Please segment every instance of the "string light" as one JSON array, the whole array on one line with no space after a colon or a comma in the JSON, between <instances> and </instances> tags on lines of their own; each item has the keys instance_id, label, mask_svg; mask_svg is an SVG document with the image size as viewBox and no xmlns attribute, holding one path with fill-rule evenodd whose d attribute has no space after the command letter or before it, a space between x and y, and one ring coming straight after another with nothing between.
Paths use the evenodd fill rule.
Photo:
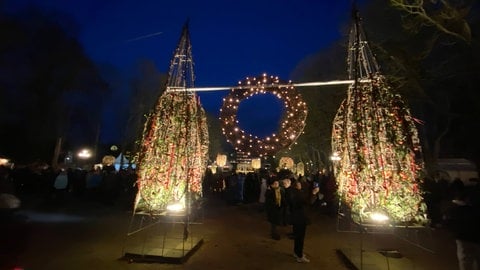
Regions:
<instances>
[{"instance_id":1,"label":"string light","mask_svg":"<svg viewBox=\"0 0 480 270\"><path fill-rule=\"evenodd\" d=\"M179 210L179 206L186 207L194 200L200 197L202 193L201 181L207 164L208 142L208 129L206 115L196 94L186 90L186 86L193 86L193 63L187 26L185 27L175 53L172 60L167 84L167 90L160 96L152 113L148 115L144 129L138 156L136 161L137 167L137 180L138 190L135 201L135 211L143 211L154 213L169 210ZM177 89L170 91L168 89Z\"/></svg>"},{"instance_id":2,"label":"string light","mask_svg":"<svg viewBox=\"0 0 480 270\"><path fill-rule=\"evenodd\" d=\"M332 147L339 195L357 216L357 221L368 220L368 213L373 209L383 209L394 222L406 222L419 219L424 209L422 194L419 187L423 165L417 131L413 121L409 118L410 113L398 95L394 95L386 84L383 76L377 74L373 83L361 84L356 87L349 87L349 98L345 99L335 118L332 137Z\"/></svg>"},{"instance_id":3,"label":"string light","mask_svg":"<svg viewBox=\"0 0 480 270\"><path fill-rule=\"evenodd\" d=\"M260 156L273 155L283 149L287 148L293 144L303 131L307 114L307 106L292 84L280 81L278 77L264 75L252 78L247 77L244 81L239 81L239 87L231 89L229 95L225 98L220 112L220 117L223 133L229 142L237 142L233 145L236 151L241 152L248 153L252 156ZM237 118L238 106L242 101L258 94L264 94L269 92L283 101L285 110L282 116L279 132L268 136L262 139L246 132L239 127ZM253 87L245 88L249 85Z\"/></svg>"},{"instance_id":4,"label":"string light","mask_svg":"<svg viewBox=\"0 0 480 270\"><path fill-rule=\"evenodd\" d=\"M425 211L420 184L422 180L423 163L421 149L417 131L415 124L408 108L399 95L394 93L387 83L385 77L379 73L379 69L367 43L358 18L350 34L350 46L348 62L351 79L355 79L355 83L348 88L347 97L341 105L334 120L332 132L332 145L334 170L337 182L339 196L342 202L350 208L353 219L357 222L364 222L370 220L372 211L382 210L394 223L411 223L422 224L426 222ZM370 79L362 83L361 79Z\"/></svg>"}]
</instances>

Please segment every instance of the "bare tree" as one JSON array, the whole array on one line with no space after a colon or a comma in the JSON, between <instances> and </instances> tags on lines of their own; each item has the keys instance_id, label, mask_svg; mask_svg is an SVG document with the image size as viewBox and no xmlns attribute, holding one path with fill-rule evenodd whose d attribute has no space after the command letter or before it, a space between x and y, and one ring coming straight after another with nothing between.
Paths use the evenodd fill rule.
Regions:
<instances>
[{"instance_id":1,"label":"bare tree","mask_svg":"<svg viewBox=\"0 0 480 270\"><path fill-rule=\"evenodd\" d=\"M404 26L408 31L416 32L423 27L433 27L443 33L454 37L467 43L471 43L471 32L469 24L466 19L473 4L473 1L432 0L428 1L420 0L390 0L390 4L395 8L403 12Z\"/></svg>"}]
</instances>

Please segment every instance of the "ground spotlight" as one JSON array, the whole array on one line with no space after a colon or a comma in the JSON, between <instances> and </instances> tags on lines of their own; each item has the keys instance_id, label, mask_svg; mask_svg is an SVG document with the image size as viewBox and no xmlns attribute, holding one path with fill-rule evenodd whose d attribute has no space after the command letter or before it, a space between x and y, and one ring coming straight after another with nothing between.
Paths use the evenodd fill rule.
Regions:
<instances>
[{"instance_id":1,"label":"ground spotlight","mask_svg":"<svg viewBox=\"0 0 480 270\"><path fill-rule=\"evenodd\" d=\"M372 212L370 216L371 220L377 223L383 223L389 220L389 217L385 214L381 212Z\"/></svg>"},{"instance_id":2,"label":"ground spotlight","mask_svg":"<svg viewBox=\"0 0 480 270\"><path fill-rule=\"evenodd\" d=\"M168 204L166 208L168 212L173 213L179 213L185 210L185 206L182 203L178 202L174 202L172 203Z\"/></svg>"}]
</instances>

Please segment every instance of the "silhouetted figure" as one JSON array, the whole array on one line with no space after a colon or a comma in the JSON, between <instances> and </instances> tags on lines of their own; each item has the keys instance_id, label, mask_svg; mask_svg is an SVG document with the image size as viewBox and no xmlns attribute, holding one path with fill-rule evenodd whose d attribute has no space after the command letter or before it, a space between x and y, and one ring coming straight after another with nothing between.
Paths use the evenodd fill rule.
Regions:
<instances>
[{"instance_id":1,"label":"silhouetted figure","mask_svg":"<svg viewBox=\"0 0 480 270\"><path fill-rule=\"evenodd\" d=\"M271 226L270 232L273 239L278 240L281 238L277 227L284 224L283 223L284 208L286 205L285 196L282 189L280 187L278 179L271 179L270 185L265 194L265 208L267 215L267 219Z\"/></svg>"},{"instance_id":2,"label":"silhouetted figure","mask_svg":"<svg viewBox=\"0 0 480 270\"><path fill-rule=\"evenodd\" d=\"M447 228L454 236L455 238L457 249L457 257L460 270L476 270L480 269L480 214L478 206L475 206L470 203L469 197L465 189L460 186L452 186L457 189L453 190L455 196L450 207L444 216L444 221Z\"/></svg>"},{"instance_id":3,"label":"silhouetted figure","mask_svg":"<svg viewBox=\"0 0 480 270\"><path fill-rule=\"evenodd\" d=\"M316 196L319 191L318 187L313 188L312 190L306 189L302 189L302 182L296 181L293 185L293 189L289 198L289 204L291 211L291 219L293 227L294 243L294 256L298 262L303 263L308 263L310 260L305 256L303 252L304 246L304 241L306 233L306 228L310 221L306 213L306 207L312 204L316 198Z\"/></svg>"},{"instance_id":4,"label":"silhouetted figure","mask_svg":"<svg viewBox=\"0 0 480 270\"><path fill-rule=\"evenodd\" d=\"M69 187L69 177L68 170L62 169L61 169L55 179L53 185L53 202L56 204L60 204L64 203L67 196L68 191Z\"/></svg>"},{"instance_id":5,"label":"silhouetted figure","mask_svg":"<svg viewBox=\"0 0 480 270\"><path fill-rule=\"evenodd\" d=\"M244 189L245 181L246 177L244 173L239 173L237 176L237 184L234 193L234 202L237 203L243 203L244 199Z\"/></svg>"},{"instance_id":6,"label":"silhouetted figure","mask_svg":"<svg viewBox=\"0 0 480 270\"><path fill-rule=\"evenodd\" d=\"M114 205L116 201L119 192L120 186L120 182L118 178L117 174L115 170L109 170L105 171L104 169L101 185L101 195L103 199L104 202L109 205Z\"/></svg>"},{"instance_id":7,"label":"silhouetted figure","mask_svg":"<svg viewBox=\"0 0 480 270\"><path fill-rule=\"evenodd\" d=\"M231 175L227 178L226 191L226 199L227 203L231 204L235 203L237 189L238 187L238 175L234 170Z\"/></svg>"},{"instance_id":8,"label":"silhouetted figure","mask_svg":"<svg viewBox=\"0 0 480 270\"><path fill-rule=\"evenodd\" d=\"M258 195L258 188L259 184L255 174L249 172L246 176L245 180L244 189L244 202L247 203L251 203L255 201Z\"/></svg>"},{"instance_id":9,"label":"silhouetted figure","mask_svg":"<svg viewBox=\"0 0 480 270\"><path fill-rule=\"evenodd\" d=\"M291 186L292 180L289 178L285 178L283 179L282 180L282 187L284 191L283 192L285 197L285 201L286 201L283 213L283 219L284 225L292 225L291 209L292 195L293 189L292 184ZM291 232L287 233L287 236L291 239L295 238L294 237L293 230L293 227Z\"/></svg>"}]
</instances>

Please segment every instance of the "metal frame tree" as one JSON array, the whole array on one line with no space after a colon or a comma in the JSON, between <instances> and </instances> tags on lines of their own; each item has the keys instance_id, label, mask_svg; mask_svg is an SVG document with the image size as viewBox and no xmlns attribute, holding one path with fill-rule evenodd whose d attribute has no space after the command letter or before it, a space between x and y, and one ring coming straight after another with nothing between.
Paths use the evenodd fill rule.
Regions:
<instances>
[{"instance_id":1,"label":"metal frame tree","mask_svg":"<svg viewBox=\"0 0 480 270\"><path fill-rule=\"evenodd\" d=\"M354 222L369 223L373 214L380 212L386 215L395 223L416 223L425 221L425 206L420 188L423 168L423 161L421 148L414 120L402 98L390 88L385 77L381 72L364 33L361 20L358 11L354 10L354 22L351 28L349 39L348 66L349 79L355 82L348 87L347 96L338 110L334 120L332 134L332 152L339 159L333 163L341 203L349 209Z\"/></svg>"},{"instance_id":2,"label":"metal frame tree","mask_svg":"<svg viewBox=\"0 0 480 270\"><path fill-rule=\"evenodd\" d=\"M195 92L190 90L194 85L193 60L188 27L188 23L184 26L178 45L172 58L165 92L159 97L153 112L148 116L144 130L137 162L138 166L138 191L134 206L135 211L146 211L151 213L165 210L170 203L179 203L186 207L195 199L200 197L202 193L201 186L202 177L207 165L208 139L208 131L205 112L201 105Z\"/></svg>"}]
</instances>

